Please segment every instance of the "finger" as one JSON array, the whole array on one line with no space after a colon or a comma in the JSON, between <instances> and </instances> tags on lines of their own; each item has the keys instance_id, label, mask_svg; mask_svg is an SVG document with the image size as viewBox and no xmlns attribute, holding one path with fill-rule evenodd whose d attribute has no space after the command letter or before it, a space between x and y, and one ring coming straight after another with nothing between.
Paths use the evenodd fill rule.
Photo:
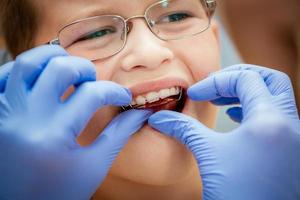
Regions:
<instances>
[{"instance_id":1,"label":"finger","mask_svg":"<svg viewBox=\"0 0 300 200\"><path fill-rule=\"evenodd\" d=\"M227 98L221 97L216 99L215 99L211 101L214 105L220 106L231 105L236 104L240 104L240 102L238 98Z\"/></svg>"},{"instance_id":2,"label":"finger","mask_svg":"<svg viewBox=\"0 0 300 200\"><path fill-rule=\"evenodd\" d=\"M280 96L281 101L277 102L276 103L276 98L272 98L277 106L282 108L281 111L285 113L285 114L294 118L298 118L298 114L293 87L290 79L287 74L284 73L277 70L259 66L246 64L239 64L241 65L236 65L225 68L224 71L242 71L240 70L247 71L247 70L254 71L260 74L260 75L266 84L267 87L272 96ZM283 109L283 108L287 108L288 109Z\"/></svg>"},{"instance_id":3,"label":"finger","mask_svg":"<svg viewBox=\"0 0 300 200\"><path fill-rule=\"evenodd\" d=\"M4 65L0 67L0 93L4 92L6 85L6 83L10 73L11 73L11 70L13 66L14 62L10 62L8 63L7 63Z\"/></svg>"},{"instance_id":4,"label":"finger","mask_svg":"<svg viewBox=\"0 0 300 200\"><path fill-rule=\"evenodd\" d=\"M264 81L260 75L256 72L252 71L229 71L227 72L217 73L199 82L187 90L190 98L194 100L205 101L209 101L217 99L221 97L230 98L239 98L241 104L243 108L243 112L244 120L251 116L252 113L259 113L257 112L253 112L263 108L264 110L271 109L270 105L271 99L271 95Z\"/></svg>"},{"instance_id":5,"label":"finger","mask_svg":"<svg viewBox=\"0 0 300 200\"><path fill-rule=\"evenodd\" d=\"M146 122L150 116L151 116L152 112L147 110L130 110L120 114L112 120L113 121L109 124L92 145L91 148L96 148L95 151L104 150L102 152L106 151L109 155L111 151L115 152L115 150L120 151L127 142L131 135L137 132Z\"/></svg>"},{"instance_id":6,"label":"finger","mask_svg":"<svg viewBox=\"0 0 300 200\"><path fill-rule=\"evenodd\" d=\"M105 129L96 140L93 144L89 146L84 148L84 153L86 154L88 163L92 166L100 166L100 169L96 171L103 174L99 174L99 177L104 177L111 166L113 162L128 141L131 135L137 132L145 123L151 114L151 111L141 110L129 110L129 111L122 113L115 118L113 120Z\"/></svg>"},{"instance_id":7,"label":"finger","mask_svg":"<svg viewBox=\"0 0 300 200\"><path fill-rule=\"evenodd\" d=\"M96 81L96 72L94 64L88 60L82 58L69 56L58 56L50 60L42 73L39 77L33 89L33 93L41 97L48 98L46 99L52 98L56 100L56 101L60 101L61 97L70 86L74 85L78 85L84 82L89 81Z\"/></svg>"},{"instance_id":8,"label":"finger","mask_svg":"<svg viewBox=\"0 0 300 200\"><path fill-rule=\"evenodd\" d=\"M172 137L174 137L192 151L196 158L200 158L200 154L205 152L210 142L211 137L216 133L199 122L197 120L183 114L171 111L161 111L154 114L149 118L148 123L149 125L163 133Z\"/></svg>"},{"instance_id":9,"label":"finger","mask_svg":"<svg viewBox=\"0 0 300 200\"><path fill-rule=\"evenodd\" d=\"M99 81L95 82L86 82L80 85L74 93L64 102L65 110L64 118L68 119L69 126L74 128L71 130L75 130L75 134L79 134L91 117L97 110L103 106L108 105L112 105L119 106L126 105L130 104L132 99L131 94L129 90L116 83L109 81Z\"/></svg>"},{"instance_id":10,"label":"finger","mask_svg":"<svg viewBox=\"0 0 300 200\"><path fill-rule=\"evenodd\" d=\"M250 70L259 73L265 82L271 94L276 96L286 92L293 92L293 90L290 78L284 73L273 69L259 66L255 65L245 64L240 64L238 65L234 65L226 68L222 71L233 71Z\"/></svg>"},{"instance_id":11,"label":"finger","mask_svg":"<svg viewBox=\"0 0 300 200\"><path fill-rule=\"evenodd\" d=\"M243 119L243 112L241 107L234 107L227 109L226 113L234 122L241 123Z\"/></svg>"},{"instance_id":12,"label":"finger","mask_svg":"<svg viewBox=\"0 0 300 200\"><path fill-rule=\"evenodd\" d=\"M8 80L7 85L11 91L17 88L31 88L34 83L39 75L42 71L50 59L56 56L66 56L67 52L61 47L57 45L47 45L43 46L37 47L21 54L17 57L13 67L11 75Z\"/></svg>"}]
</instances>

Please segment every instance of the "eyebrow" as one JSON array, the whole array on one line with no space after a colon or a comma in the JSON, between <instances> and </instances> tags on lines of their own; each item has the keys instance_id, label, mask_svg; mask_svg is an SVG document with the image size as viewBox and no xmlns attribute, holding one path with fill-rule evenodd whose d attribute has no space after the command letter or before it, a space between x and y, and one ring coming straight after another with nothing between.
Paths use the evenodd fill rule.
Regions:
<instances>
[{"instance_id":1,"label":"eyebrow","mask_svg":"<svg viewBox=\"0 0 300 200\"><path fill-rule=\"evenodd\" d=\"M103 15L114 14L113 9L109 8L108 6L104 7L103 6L102 4L101 7L102 8L97 8L96 10L95 6L89 9L87 9L83 12L81 12L77 15L71 18L73 19L69 20L72 22L78 20L87 18L96 16Z\"/></svg>"},{"instance_id":2,"label":"eyebrow","mask_svg":"<svg viewBox=\"0 0 300 200\"><path fill-rule=\"evenodd\" d=\"M83 17L88 18L86 17L91 17L100 15L113 14L112 9L100 8L102 9L92 9L92 10L87 12Z\"/></svg>"}]
</instances>

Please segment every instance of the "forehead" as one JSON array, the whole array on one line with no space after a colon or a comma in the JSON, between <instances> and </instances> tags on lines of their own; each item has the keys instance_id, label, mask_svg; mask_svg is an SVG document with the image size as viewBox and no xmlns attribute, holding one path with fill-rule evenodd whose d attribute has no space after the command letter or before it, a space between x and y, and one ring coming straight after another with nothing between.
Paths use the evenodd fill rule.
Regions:
<instances>
[{"instance_id":1,"label":"forehead","mask_svg":"<svg viewBox=\"0 0 300 200\"><path fill-rule=\"evenodd\" d=\"M89 0L88 3L85 3L86 8L85 13L81 14L86 15L93 16L103 14L119 14L124 16L125 17L131 16L132 15L136 15L143 14L143 13L148 6L158 1L159 0ZM81 0L77 0L78 2L83 1Z\"/></svg>"},{"instance_id":2,"label":"forehead","mask_svg":"<svg viewBox=\"0 0 300 200\"><path fill-rule=\"evenodd\" d=\"M46 10L53 14L55 13L61 16L66 16L63 18L70 20L74 20L92 16L104 14L117 14L122 15L125 17L127 16L143 14L143 13L148 6L159 1L157 0L45 0L41 1L37 0L33 0L39 5L41 5L42 9L42 15L46 8Z\"/></svg>"}]
</instances>

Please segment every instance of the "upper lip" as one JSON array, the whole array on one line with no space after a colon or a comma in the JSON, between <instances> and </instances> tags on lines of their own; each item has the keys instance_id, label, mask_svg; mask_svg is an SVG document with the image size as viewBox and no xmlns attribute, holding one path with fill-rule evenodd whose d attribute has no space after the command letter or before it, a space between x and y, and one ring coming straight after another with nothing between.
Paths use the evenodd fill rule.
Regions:
<instances>
[{"instance_id":1,"label":"upper lip","mask_svg":"<svg viewBox=\"0 0 300 200\"><path fill-rule=\"evenodd\" d=\"M178 86L184 89L187 89L189 84L184 80L180 78L174 77L169 77L165 78L162 78L153 80L149 80L135 85L130 86L129 89L132 93L133 98L134 97L136 97L139 95L154 91L158 91L162 89L169 88L173 87Z\"/></svg>"}]
</instances>

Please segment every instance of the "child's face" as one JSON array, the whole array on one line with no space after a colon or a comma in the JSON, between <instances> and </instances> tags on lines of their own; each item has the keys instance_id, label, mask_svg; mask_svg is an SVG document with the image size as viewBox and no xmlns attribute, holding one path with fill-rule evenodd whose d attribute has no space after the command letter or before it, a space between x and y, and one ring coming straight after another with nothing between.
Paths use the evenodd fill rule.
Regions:
<instances>
[{"instance_id":1,"label":"child's face","mask_svg":"<svg viewBox=\"0 0 300 200\"><path fill-rule=\"evenodd\" d=\"M132 19L132 26L128 36L126 45L122 51L111 57L94 61L97 68L98 80L111 80L127 87L138 87L143 83L151 81L152 84L145 86L156 91L174 86L181 86L174 80L178 79L190 86L219 68L219 51L216 25L213 23L209 29L198 35L179 40L164 41L155 36L142 18ZM169 185L182 180L190 175L192 170L197 170L195 163L191 154L185 147L173 139L165 136L150 128L146 125L136 134L130 140L115 162L108 178L112 177L144 184L157 185ZM45 43L56 37L61 27L73 21L93 15L100 15L98 11L104 10L105 14L116 14L126 18L136 15L143 15L147 7L156 1L154 0L111 0L107 1L101 0L43 0L36 3L42 7L42 14L39 33L36 39L36 45ZM80 143L86 145L91 143L118 112L118 107L106 107L97 112L79 139ZM187 99L182 113L195 117L208 126L213 128L215 117L215 108L208 103L193 102ZM198 0L188 0L192 2L198 2ZM141 88L136 90L137 93Z\"/></svg>"}]
</instances>

